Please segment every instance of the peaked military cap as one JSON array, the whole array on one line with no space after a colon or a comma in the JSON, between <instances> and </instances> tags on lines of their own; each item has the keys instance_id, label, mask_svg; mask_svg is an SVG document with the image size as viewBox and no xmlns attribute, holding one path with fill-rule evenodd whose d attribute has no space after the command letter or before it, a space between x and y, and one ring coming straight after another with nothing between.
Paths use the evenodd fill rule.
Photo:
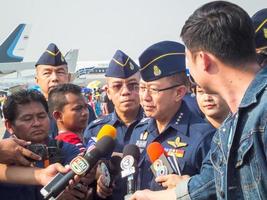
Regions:
<instances>
[{"instance_id":1,"label":"peaked military cap","mask_svg":"<svg viewBox=\"0 0 267 200\"><path fill-rule=\"evenodd\" d=\"M254 26L255 34L255 38L256 48L259 49L267 48L267 8L260 10L253 15L252 17L252 21Z\"/></svg>"},{"instance_id":2,"label":"peaked military cap","mask_svg":"<svg viewBox=\"0 0 267 200\"><path fill-rule=\"evenodd\" d=\"M185 49L184 45L181 44L173 41L164 41L157 43L149 47L143 52L139 58L141 78L145 81L151 81L155 80L175 74L186 70L185 65Z\"/></svg>"},{"instance_id":3,"label":"peaked military cap","mask_svg":"<svg viewBox=\"0 0 267 200\"><path fill-rule=\"evenodd\" d=\"M58 48L54 43L51 43L47 48L43 54L41 56L35 65L37 67L39 65L49 65L54 66L67 65L67 63L64 57Z\"/></svg>"},{"instance_id":4,"label":"peaked military cap","mask_svg":"<svg viewBox=\"0 0 267 200\"><path fill-rule=\"evenodd\" d=\"M112 77L121 78L125 79L131 76L136 73L139 69L139 67L130 57L120 50L117 50L115 54L110 62L107 70L105 76L108 77Z\"/></svg>"}]
</instances>

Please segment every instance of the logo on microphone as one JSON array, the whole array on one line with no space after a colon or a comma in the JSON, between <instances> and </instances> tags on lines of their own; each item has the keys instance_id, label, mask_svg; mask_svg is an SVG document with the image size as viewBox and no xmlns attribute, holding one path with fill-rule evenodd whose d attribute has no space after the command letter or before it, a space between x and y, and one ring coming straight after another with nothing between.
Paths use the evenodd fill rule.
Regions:
<instances>
[{"instance_id":1,"label":"logo on microphone","mask_svg":"<svg viewBox=\"0 0 267 200\"><path fill-rule=\"evenodd\" d=\"M154 165L152 165L155 171L156 177L163 175L168 175L168 170L166 166L164 164L162 160L158 159L152 164Z\"/></svg>"},{"instance_id":2,"label":"logo on microphone","mask_svg":"<svg viewBox=\"0 0 267 200\"><path fill-rule=\"evenodd\" d=\"M134 160L133 156L129 155L128 155L126 156L122 159L122 160L120 164L121 168L124 171L121 171L122 177L122 178L130 175L135 173L135 167L133 166L134 164Z\"/></svg>"},{"instance_id":3,"label":"logo on microphone","mask_svg":"<svg viewBox=\"0 0 267 200\"><path fill-rule=\"evenodd\" d=\"M126 156L122 159L122 160L120 164L121 168L121 169L125 170L128 169L133 166L134 162L134 158L132 156L128 155Z\"/></svg>"},{"instance_id":4,"label":"logo on microphone","mask_svg":"<svg viewBox=\"0 0 267 200\"><path fill-rule=\"evenodd\" d=\"M82 156L78 156L74 158L70 163L70 168L73 169L71 170L75 172L75 174L81 175L85 173L89 168L90 166L86 159L85 160Z\"/></svg>"}]
</instances>

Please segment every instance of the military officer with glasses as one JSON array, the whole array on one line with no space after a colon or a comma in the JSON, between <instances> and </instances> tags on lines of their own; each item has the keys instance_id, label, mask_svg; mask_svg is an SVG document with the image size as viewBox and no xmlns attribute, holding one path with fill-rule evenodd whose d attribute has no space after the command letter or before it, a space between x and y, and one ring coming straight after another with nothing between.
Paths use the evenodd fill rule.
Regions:
<instances>
[{"instance_id":1,"label":"military officer with glasses","mask_svg":"<svg viewBox=\"0 0 267 200\"><path fill-rule=\"evenodd\" d=\"M151 165L146 150L147 146L153 142L159 142L163 147L170 164L176 174L191 175L199 173L201 167L202 161L205 157L210 149L210 145L215 129L198 115L191 111L188 105L183 99L187 92L187 80L185 64L185 49L183 45L179 43L171 41L162 41L151 46L144 51L139 58L141 77L139 91L140 101L146 116L135 128L131 137L130 143L135 144L140 147L141 155L139 164L138 189L143 189L160 190L175 177L171 175L163 176L158 177L155 182L155 178L150 167Z\"/></svg>"},{"instance_id":2,"label":"military officer with glasses","mask_svg":"<svg viewBox=\"0 0 267 200\"><path fill-rule=\"evenodd\" d=\"M114 151L121 153L125 145L128 144L134 127L143 117L143 111L140 105L139 94L139 86L140 76L139 67L130 57L120 50L117 50L110 63L105 75L107 82L107 94L109 99L113 101L114 107L114 112L107 115L101 119L98 119L92 122L86 129L84 133L84 139L89 145L96 136L102 126L106 124L109 124L113 126L117 129L117 133L116 144ZM105 198L111 195L111 199L123 199L123 192L118 192L118 187L123 187L121 184L115 188L114 187L113 194L111 188L99 188L98 186L97 192L100 197Z\"/></svg>"}]
</instances>

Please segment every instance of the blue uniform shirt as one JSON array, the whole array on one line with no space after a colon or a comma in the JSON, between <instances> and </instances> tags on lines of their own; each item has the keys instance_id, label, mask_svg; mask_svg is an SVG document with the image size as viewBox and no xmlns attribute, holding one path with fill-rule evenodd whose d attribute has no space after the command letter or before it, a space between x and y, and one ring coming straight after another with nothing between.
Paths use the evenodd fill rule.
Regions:
<instances>
[{"instance_id":1,"label":"blue uniform shirt","mask_svg":"<svg viewBox=\"0 0 267 200\"><path fill-rule=\"evenodd\" d=\"M182 101L181 107L161 134L158 131L155 120L151 118L145 118L135 127L131 138L130 143L139 146L141 153L139 164L138 189L148 189L157 190L162 189L154 180L155 178L150 168L151 164L148 156L146 152L146 147L153 142L158 142L162 145L169 156L175 155L178 162L179 168L182 175L192 175L198 173L200 170L202 162L209 150L211 141L215 130L211 125L206 122L200 117L191 112L186 103Z\"/></svg>"},{"instance_id":2,"label":"blue uniform shirt","mask_svg":"<svg viewBox=\"0 0 267 200\"><path fill-rule=\"evenodd\" d=\"M132 132L134 128L140 121L143 117L144 116L143 111L143 110L140 106L140 108L135 121L128 127L121 121L115 111L101 119L98 119L92 122L86 129L84 133L84 140L86 145L92 137L96 137L99 131L103 125L108 124L112 125L113 126L117 129L116 146L115 147L114 152L118 152L122 153L124 146L128 144L130 140ZM126 185L125 180L118 177L115 181L115 189L114 187L112 196L108 197L108 200L112 199L116 200L119 199L123 199L123 198L126 193ZM96 197L94 198L98 199L100 198Z\"/></svg>"},{"instance_id":3,"label":"blue uniform shirt","mask_svg":"<svg viewBox=\"0 0 267 200\"><path fill-rule=\"evenodd\" d=\"M95 137L96 137L99 131L102 127L103 125L108 124L109 124L115 127L117 131L116 144L114 151L115 152L122 152L125 145L129 143L132 132L137 123L143 118L143 110L140 106L140 108L135 121L128 127L121 121L115 111L101 119L97 119L95 120L91 123L89 125L84 132L84 143L87 144L90 138Z\"/></svg>"}]
</instances>

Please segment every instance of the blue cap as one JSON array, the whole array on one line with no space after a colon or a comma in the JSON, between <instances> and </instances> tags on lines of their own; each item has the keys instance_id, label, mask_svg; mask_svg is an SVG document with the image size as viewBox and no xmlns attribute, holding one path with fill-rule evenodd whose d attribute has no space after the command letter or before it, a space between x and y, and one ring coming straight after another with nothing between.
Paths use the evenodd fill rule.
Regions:
<instances>
[{"instance_id":1,"label":"blue cap","mask_svg":"<svg viewBox=\"0 0 267 200\"><path fill-rule=\"evenodd\" d=\"M108 77L113 77L126 79L134 74L139 71L139 67L130 57L120 50L117 50L115 54L110 62L107 70L105 76Z\"/></svg>"},{"instance_id":2,"label":"blue cap","mask_svg":"<svg viewBox=\"0 0 267 200\"><path fill-rule=\"evenodd\" d=\"M39 65L49 65L54 66L67 65L67 63L64 57L58 48L54 43L51 43L47 48L43 54L41 56L35 65L37 67Z\"/></svg>"},{"instance_id":3,"label":"blue cap","mask_svg":"<svg viewBox=\"0 0 267 200\"><path fill-rule=\"evenodd\" d=\"M256 48L259 49L267 48L267 8L260 10L253 15L252 18L251 17L254 26L255 34L255 40Z\"/></svg>"},{"instance_id":4,"label":"blue cap","mask_svg":"<svg viewBox=\"0 0 267 200\"><path fill-rule=\"evenodd\" d=\"M149 47L143 52L139 58L141 78L145 81L151 81L155 80L175 74L181 72L186 71L185 64L185 49L184 45L181 44L176 42L170 41L164 41L157 43Z\"/></svg>"}]
</instances>

